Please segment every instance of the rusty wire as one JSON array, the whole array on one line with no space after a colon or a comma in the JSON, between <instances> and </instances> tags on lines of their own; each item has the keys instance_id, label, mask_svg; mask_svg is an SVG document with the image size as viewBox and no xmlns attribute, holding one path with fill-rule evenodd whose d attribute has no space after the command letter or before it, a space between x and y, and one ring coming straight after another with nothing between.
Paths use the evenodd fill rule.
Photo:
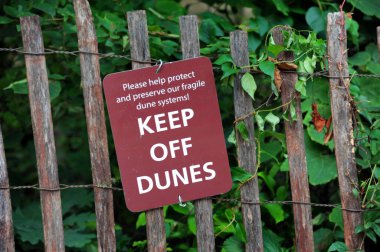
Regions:
<instances>
[{"instance_id":1,"label":"rusty wire","mask_svg":"<svg viewBox=\"0 0 380 252\"><path fill-rule=\"evenodd\" d=\"M129 60L134 62L152 64L158 64L161 59L141 60L133 59L132 57L125 55L116 54L112 53L103 53L83 51L71 51L61 50L47 49L43 52L27 52L21 48L0 48L0 52L9 52L27 55L34 55L38 56L43 55L50 55L54 54L63 55L68 55L77 56L81 54L97 55L101 58L120 58ZM327 70L322 70L324 71L319 71L312 73L293 71L282 71L280 72L296 73L300 76L303 76L308 78L319 77L323 77L332 79L349 78L356 78L354 77L363 78L380 78L380 74L361 74L359 73L351 74L348 76L330 76ZM250 73L257 74L264 74L260 71L256 70ZM222 70L219 68L215 68L214 66L213 70Z\"/></svg>"},{"instance_id":2,"label":"rusty wire","mask_svg":"<svg viewBox=\"0 0 380 252\"><path fill-rule=\"evenodd\" d=\"M290 201L262 200L264 201L243 201L239 199L233 198L211 197L211 199L216 201L223 202L229 202L242 204L261 205L277 204L280 205L305 205L313 207L326 208L336 208L343 211L352 212L380 212L380 209L358 209L344 208L337 204L314 203L312 202ZM24 190L29 189L41 191L60 191L68 189L80 189L84 188L88 189L93 188L107 189L115 191L123 191L123 189L119 187L116 187L108 185L98 185L92 184L72 185L62 184L57 188L51 188L41 187L36 184L33 185L17 186L1 186L0 190Z\"/></svg>"},{"instance_id":3,"label":"rusty wire","mask_svg":"<svg viewBox=\"0 0 380 252\"><path fill-rule=\"evenodd\" d=\"M84 51L69 51L61 50L47 49L46 48L44 52L27 52L22 49L24 48L0 48L0 52L9 52L27 55L34 55L38 56L45 55L57 54L64 55L70 55L77 56L81 54L93 55L97 55L101 58L120 58L129 60L135 62L142 63L155 64L159 62L160 61L156 59L146 60L137 60L130 57L130 56L111 53L103 53Z\"/></svg>"}]
</instances>

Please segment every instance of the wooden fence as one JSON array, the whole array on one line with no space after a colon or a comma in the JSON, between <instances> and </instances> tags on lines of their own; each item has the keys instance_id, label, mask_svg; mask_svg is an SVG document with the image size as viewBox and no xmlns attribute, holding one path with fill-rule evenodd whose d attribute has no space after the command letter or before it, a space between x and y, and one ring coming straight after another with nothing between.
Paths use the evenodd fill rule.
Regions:
<instances>
[{"instance_id":1,"label":"wooden fence","mask_svg":"<svg viewBox=\"0 0 380 252\"><path fill-rule=\"evenodd\" d=\"M33 131L36 152L44 232L45 251L65 251L58 172L49 94L47 71L45 60L43 40L38 16L22 17L20 21L24 49L27 53L25 57ZM98 251L116 251L112 190L106 187L112 187L103 98L101 83L97 39L90 7L86 0L74 0L74 4L78 34L78 50L84 52L80 54L80 64L93 178L98 245ZM333 13L328 15L327 35L328 41L329 75L339 77L330 79L331 106L334 129L334 139L341 199L343 208L360 209L360 199L353 195L352 190L357 180L353 141L351 114L348 86L349 84L346 48L346 31L342 21L343 13ZM281 92L282 102L286 110L290 100L295 100L296 120L285 121L286 138L290 171L290 179L293 201L306 203L310 203L309 186L307 173L303 126L300 104L300 95L294 88L298 73L281 72L282 83ZM247 236L246 251L263 251L263 244L260 206L249 202L260 202L257 176L241 187L242 214ZM2 134L0 129L0 251L14 251L14 244L9 186ZM150 55L145 11L127 12L127 17L133 69L150 66ZM212 205L211 199L201 199L194 202L197 230L198 251L215 251ZM311 206L306 204L293 204L296 251L314 251ZM248 116L244 120L249 133L248 142L236 131L238 165L254 175L256 172L256 151L253 121ZM166 251L166 244L163 209L155 209L146 212L148 251ZM184 16L179 19L183 59L200 56L197 16ZM362 224L361 212L343 211L345 242L351 251L362 248L362 236L354 232L355 226ZM235 31L230 34L231 55L237 67L249 66L248 40L247 32ZM253 112L252 100L241 88L241 77L249 68L242 68L234 84L235 119ZM276 29L273 34L275 43L281 44L283 39L281 30ZM291 52L280 53L278 59L290 61L295 58Z\"/></svg>"}]
</instances>

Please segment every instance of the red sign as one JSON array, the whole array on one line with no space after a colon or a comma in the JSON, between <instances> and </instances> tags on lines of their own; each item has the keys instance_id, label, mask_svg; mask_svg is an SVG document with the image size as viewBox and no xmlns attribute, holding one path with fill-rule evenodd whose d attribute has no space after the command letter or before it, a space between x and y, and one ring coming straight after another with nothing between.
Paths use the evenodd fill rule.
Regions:
<instances>
[{"instance_id":1,"label":"red sign","mask_svg":"<svg viewBox=\"0 0 380 252\"><path fill-rule=\"evenodd\" d=\"M202 57L163 64L157 74L157 66L110 74L105 77L103 83L122 181L125 198L127 206L132 212L141 211L179 202L179 195L184 202L227 192L232 184L225 144L212 68L209 58Z\"/></svg>"}]
</instances>

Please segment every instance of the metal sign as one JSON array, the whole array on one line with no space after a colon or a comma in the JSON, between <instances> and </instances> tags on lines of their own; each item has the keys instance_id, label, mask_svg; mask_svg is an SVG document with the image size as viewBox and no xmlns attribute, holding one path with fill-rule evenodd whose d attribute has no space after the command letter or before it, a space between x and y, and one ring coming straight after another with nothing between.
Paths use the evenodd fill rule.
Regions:
<instances>
[{"instance_id":1,"label":"metal sign","mask_svg":"<svg viewBox=\"0 0 380 252\"><path fill-rule=\"evenodd\" d=\"M140 69L110 74L105 77L103 84L112 130L127 208L135 212L159 207L170 204L202 198L227 192L231 187L232 183L220 115L211 62L206 57L199 57Z\"/></svg>"}]
</instances>

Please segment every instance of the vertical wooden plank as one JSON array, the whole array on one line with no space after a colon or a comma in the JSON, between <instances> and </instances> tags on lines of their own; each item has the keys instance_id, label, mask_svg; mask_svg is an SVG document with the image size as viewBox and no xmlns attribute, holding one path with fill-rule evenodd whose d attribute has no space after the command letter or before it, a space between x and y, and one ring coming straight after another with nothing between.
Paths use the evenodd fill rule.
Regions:
<instances>
[{"instance_id":1,"label":"vertical wooden plank","mask_svg":"<svg viewBox=\"0 0 380 252\"><path fill-rule=\"evenodd\" d=\"M260 205L248 204L242 203L242 212L245 229L247 237L247 241L245 251L263 251L262 227ZM236 133L236 142L238 162L239 166L251 173L256 174L257 165L256 156L256 147L254 133L254 124L252 118L249 117L243 120L249 133L248 140L244 140L237 130ZM232 57L237 67L240 67L249 65L248 36L246 32L240 31L235 31L230 33L230 44ZM242 70L241 71L234 81L234 101L235 119L250 113L253 111L252 100L246 92L242 88L241 81L242 75L250 69L248 68ZM254 177L254 178L241 187L241 200L244 202L259 202L259 192L257 176Z\"/></svg>"},{"instance_id":2,"label":"vertical wooden plank","mask_svg":"<svg viewBox=\"0 0 380 252\"><path fill-rule=\"evenodd\" d=\"M0 128L0 251L12 252L15 251L14 244L13 226L12 217L12 211L11 204L10 193L9 189L1 189L2 188L8 188L9 184L6 161L4 149L3 138L1 129L1 125Z\"/></svg>"},{"instance_id":3,"label":"vertical wooden plank","mask_svg":"<svg viewBox=\"0 0 380 252\"><path fill-rule=\"evenodd\" d=\"M351 104L352 99L349 92L350 79L348 77L346 32L344 22L344 13L337 12L335 13L329 13L327 17L327 41L329 65L329 75L339 77L337 78L330 78L330 95L334 137L335 145L335 153L337 165L340 190L341 203L343 208L357 209L360 210L360 198L354 196L353 190L358 184L357 172L355 160L355 153L353 129L353 116ZM350 251L355 251L359 249L363 249L362 245L363 234L355 234L355 227L363 223L361 212L353 212L343 211L344 230L345 242Z\"/></svg>"},{"instance_id":4,"label":"vertical wooden plank","mask_svg":"<svg viewBox=\"0 0 380 252\"><path fill-rule=\"evenodd\" d=\"M196 224L197 228L197 243L198 251L203 252L215 251L215 243L213 223L212 208L212 200L207 198L194 201L195 211ZM186 59L198 57L200 54L200 50L198 29L198 25L197 16L189 15L191 16L184 16L180 17L181 46L182 50L183 59Z\"/></svg>"},{"instance_id":5,"label":"vertical wooden plank","mask_svg":"<svg viewBox=\"0 0 380 252\"><path fill-rule=\"evenodd\" d=\"M35 146L40 188L44 188L55 189L59 188L58 170L51 112L49 88L45 58L45 55L29 55L25 54L25 59L29 93L29 97L32 119L32 124ZM64 237L62 221L61 199L59 190L50 191L46 190L41 190L40 194L41 198L43 224L44 228L45 251L64 251ZM43 41L40 24L38 16L21 17L20 19L22 36L24 49L26 52L43 53L44 49Z\"/></svg>"},{"instance_id":6,"label":"vertical wooden plank","mask_svg":"<svg viewBox=\"0 0 380 252\"><path fill-rule=\"evenodd\" d=\"M282 81L281 90L281 96L283 108L284 111L289 109L289 103L292 102L296 111L296 119L293 121L289 114L289 121L284 121L285 126L287 150L288 154L290 181L293 201L300 202L310 203L310 196L307 169L303 124L300 93L295 90L295 85L297 81L298 77L296 72L280 72ZM310 205L293 204L293 211L294 215L296 250L299 251L314 251L313 229L312 222L312 213ZM276 28L273 32L273 37L276 44L283 44L283 37L282 28ZM277 59L280 61L294 61L294 53L289 51L280 54Z\"/></svg>"},{"instance_id":7,"label":"vertical wooden plank","mask_svg":"<svg viewBox=\"0 0 380 252\"><path fill-rule=\"evenodd\" d=\"M91 162L93 183L96 185L103 185L112 186L106 127L105 122L104 105L100 74L99 56L94 54L80 54L80 58L81 74L86 116L87 128ZM114 225L113 195L111 189L98 188L94 187L95 207L97 223L98 251L116 251L116 245ZM76 17L76 23L78 30L78 49L82 51L98 53L98 44L90 6L87 0L74 0L74 6Z\"/></svg>"},{"instance_id":8,"label":"vertical wooden plank","mask_svg":"<svg viewBox=\"0 0 380 252\"><path fill-rule=\"evenodd\" d=\"M127 13L128 28L131 47L131 58L137 61L132 61L132 68L135 69L151 66L149 63L142 63L145 61L150 62L150 55L148 35L147 27L146 14L142 9L138 11L132 11ZM162 208L146 211L147 241L148 239L148 251L153 252L157 252L166 251L166 241L164 221L164 217Z\"/></svg>"}]
</instances>

